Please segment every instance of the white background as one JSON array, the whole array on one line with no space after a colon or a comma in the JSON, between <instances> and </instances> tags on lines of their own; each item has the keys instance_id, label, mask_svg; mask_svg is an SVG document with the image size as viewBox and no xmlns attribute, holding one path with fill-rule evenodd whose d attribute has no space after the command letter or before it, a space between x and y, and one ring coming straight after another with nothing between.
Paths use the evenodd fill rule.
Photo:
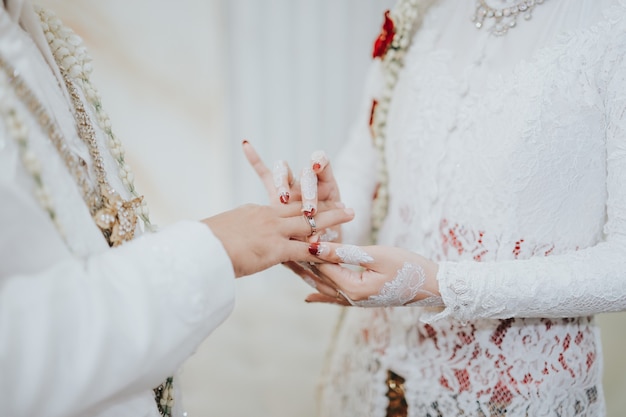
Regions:
<instances>
[{"instance_id":1,"label":"white background","mask_svg":"<svg viewBox=\"0 0 626 417\"><path fill-rule=\"evenodd\" d=\"M373 41L382 22L382 12L392 4L392 0L82 0L46 0L42 3L55 11L84 38L95 60L94 80L102 94L104 104L113 121L114 130L124 142L140 188L151 207L153 220L162 226L182 218L198 219L246 202L265 202L264 191L239 152L242 138L252 141L268 164L279 158L289 160L295 168L302 167L312 150L325 149L331 156L338 150L359 107L361 90ZM238 299L234 314L208 339L186 365L180 378L187 408L191 417L227 416L314 417L316 385L337 313L335 307L303 304L308 288L278 266L261 274L237 281ZM626 406L626 362L621 351L626 342L625 313L601 316L605 344L605 387L610 417L621 417Z\"/></svg>"}]
</instances>

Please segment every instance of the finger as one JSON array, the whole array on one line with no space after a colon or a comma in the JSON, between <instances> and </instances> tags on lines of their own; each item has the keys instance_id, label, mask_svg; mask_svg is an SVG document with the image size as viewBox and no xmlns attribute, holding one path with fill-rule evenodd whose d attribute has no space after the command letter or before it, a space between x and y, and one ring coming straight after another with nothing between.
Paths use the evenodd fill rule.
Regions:
<instances>
[{"instance_id":1,"label":"finger","mask_svg":"<svg viewBox=\"0 0 626 417\"><path fill-rule=\"evenodd\" d=\"M290 181L293 177L290 169L286 161L280 160L275 163L273 170L273 183L280 202L283 204L288 204L290 197Z\"/></svg>"},{"instance_id":2,"label":"finger","mask_svg":"<svg viewBox=\"0 0 626 417\"><path fill-rule=\"evenodd\" d=\"M326 154L323 150L319 150L312 153L311 158L311 168L314 173L319 175L326 167L329 164L329 160Z\"/></svg>"},{"instance_id":3,"label":"finger","mask_svg":"<svg viewBox=\"0 0 626 417\"><path fill-rule=\"evenodd\" d=\"M341 298L342 293L333 280L328 277L320 268L320 264L311 263L313 264L308 264L308 268L322 285L319 286L318 291L327 295L337 296L335 297Z\"/></svg>"},{"instance_id":4,"label":"finger","mask_svg":"<svg viewBox=\"0 0 626 417\"><path fill-rule=\"evenodd\" d=\"M334 228L325 228L320 232L318 229L319 236L319 240L318 238L317 242L331 242L336 241L339 239L340 235L340 230L339 226Z\"/></svg>"},{"instance_id":5,"label":"finger","mask_svg":"<svg viewBox=\"0 0 626 417\"><path fill-rule=\"evenodd\" d=\"M319 303L334 304L342 306L350 306L351 304L343 298L338 298L318 293L313 293L306 297L305 300L308 303Z\"/></svg>"},{"instance_id":6,"label":"finger","mask_svg":"<svg viewBox=\"0 0 626 417\"><path fill-rule=\"evenodd\" d=\"M293 198L293 194L292 192L289 204L282 204L278 206L272 206L277 209L282 217L302 216L305 215L302 211L302 207L301 203ZM318 209L315 211L320 214L327 211L331 210L340 209L344 209L345 205L340 202L326 201L324 202L318 202Z\"/></svg>"},{"instance_id":7,"label":"finger","mask_svg":"<svg viewBox=\"0 0 626 417\"><path fill-rule=\"evenodd\" d=\"M310 270L309 270L306 263L300 262L289 261L282 264L303 279L302 280L314 289L318 289L319 286L323 286L325 284Z\"/></svg>"},{"instance_id":8,"label":"finger","mask_svg":"<svg viewBox=\"0 0 626 417\"><path fill-rule=\"evenodd\" d=\"M330 286L343 290L348 286L355 282L362 282L363 270L355 269L338 264L328 263L320 263L315 265L315 271L318 277L326 282Z\"/></svg>"},{"instance_id":9,"label":"finger","mask_svg":"<svg viewBox=\"0 0 626 417\"><path fill-rule=\"evenodd\" d=\"M335 208L319 213L318 215L309 217L301 214L286 218L280 223L280 231L284 236L293 237L308 237L317 233L318 230L323 230L350 221L354 218L354 210L347 208ZM319 263L319 258L315 260Z\"/></svg>"},{"instance_id":10,"label":"finger","mask_svg":"<svg viewBox=\"0 0 626 417\"><path fill-rule=\"evenodd\" d=\"M273 206L278 212L280 217L286 218L299 217L304 217L301 208L301 203L298 201L291 201L294 198L290 198L290 203ZM335 205L336 209L339 206Z\"/></svg>"},{"instance_id":11,"label":"finger","mask_svg":"<svg viewBox=\"0 0 626 417\"><path fill-rule=\"evenodd\" d=\"M309 168L303 169L300 177L302 198L302 210L305 215L309 217L316 215L317 205L317 182L318 180L316 174Z\"/></svg>"},{"instance_id":12,"label":"finger","mask_svg":"<svg viewBox=\"0 0 626 417\"><path fill-rule=\"evenodd\" d=\"M320 213L331 209L342 208L346 207L345 206L342 202L331 201L325 200L327 201L320 201L318 200L316 213Z\"/></svg>"},{"instance_id":13,"label":"finger","mask_svg":"<svg viewBox=\"0 0 626 417\"><path fill-rule=\"evenodd\" d=\"M318 241L316 242L311 242L309 246L309 250L311 254L318 256L319 259L332 263L365 266L370 265L376 261L371 253L373 249L372 247L363 247L352 245L340 244L329 242Z\"/></svg>"},{"instance_id":14,"label":"finger","mask_svg":"<svg viewBox=\"0 0 626 417\"><path fill-rule=\"evenodd\" d=\"M318 178L318 199L329 199L337 201L340 200L339 191L329 159L324 151L315 151L311 156L311 168Z\"/></svg>"},{"instance_id":15,"label":"finger","mask_svg":"<svg viewBox=\"0 0 626 417\"><path fill-rule=\"evenodd\" d=\"M301 183L299 178L295 177L294 177L292 181L290 183L290 201L302 201L301 188Z\"/></svg>"},{"instance_id":16,"label":"finger","mask_svg":"<svg viewBox=\"0 0 626 417\"><path fill-rule=\"evenodd\" d=\"M364 300L374 293L378 293L384 284L384 276L377 272L367 269L355 269L351 267L328 263L316 264L317 275L331 283L329 285L338 289L339 292L351 305L356 301Z\"/></svg>"},{"instance_id":17,"label":"finger","mask_svg":"<svg viewBox=\"0 0 626 417\"><path fill-rule=\"evenodd\" d=\"M290 267L294 267L293 270L301 276L321 294L329 297L333 297L337 300L348 300L341 290L337 289L331 280L324 276L324 274L319 270L315 264L311 264L290 262Z\"/></svg>"},{"instance_id":18,"label":"finger","mask_svg":"<svg viewBox=\"0 0 626 417\"><path fill-rule=\"evenodd\" d=\"M308 277L315 282L315 286L314 288L321 294L334 297L338 292L335 288L330 286L326 284L318 278L312 278L316 275L312 275Z\"/></svg>"},{"instance_id":19,"label":"finger","mask_svg":"<svg viewBox=\"0 0 626 417\"><path fill-rule=\"evenodd\" d=\"M320 265L317 257L309 253L308 248L309 244L299 240L290 239L283 241L277 242L273 249L278 255L277 263L287 264L291 261L293 262L311 264L308 269L318 268ZM329 287L334 288L335 286L333 280L327 278L321 273L315 273L315 275L321 283ZM321 288L318 282L318 290Z\"/></svg>"},{"instance_id":20,"label":"finger","mask_svg":"<svg viewBox=\"0 0 626 417\"><path fill-rule=\"evenodd\" d=\"M246 158L262 182L271 198L270 201L275 201L276 189L274 186L274 182L272 173L262 160L254 148L246 139L242 143L242 148Z\"/></svg>"}]
</instances>

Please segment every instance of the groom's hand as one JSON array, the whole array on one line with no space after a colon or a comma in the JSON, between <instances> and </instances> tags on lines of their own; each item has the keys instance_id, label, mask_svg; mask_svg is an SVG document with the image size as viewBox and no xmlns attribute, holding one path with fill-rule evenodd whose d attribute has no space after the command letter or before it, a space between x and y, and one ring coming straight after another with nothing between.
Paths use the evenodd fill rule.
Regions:
<instances>
[{"instance_id":1,"label":"groom's hand","mask_svg":"<svg viewBox=\"0 0 626 417\"><path fill-rule=\"evenodd\" d=\"M328 158L323 151L317 151L312 154L309 166L303 169L299 180L293 176L292 170L285 161L277 161L271 171L248 141L244 141L242 145L245 156L261 180L268 194L269 199L272 205L300 201L302 205L302 213L312 219L318 212L334 208L341 202L339 188L336 181ZM341 241L341 226L319 229L319 239L327 241Z\"/></svg>"}]
</instances>

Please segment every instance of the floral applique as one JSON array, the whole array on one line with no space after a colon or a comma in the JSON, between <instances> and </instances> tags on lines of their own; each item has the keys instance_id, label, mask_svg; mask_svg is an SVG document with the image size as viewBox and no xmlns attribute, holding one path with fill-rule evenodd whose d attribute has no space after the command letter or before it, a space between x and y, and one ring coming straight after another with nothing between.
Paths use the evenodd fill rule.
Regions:
<instances>
[{"instance_id":1,"label":"floral applique","mask_svg":"<svg viewBox=\"0 0 626 417\"><path fill-rule=\"evenodd\" d=\"M391 11L387 10L384 15L384 22L379 35L374 44L372 56L374 59L379 58L383 58L387 52L392 42L395 35L395 25L393 21L390 16L390 12Z\"/></svg>"}]
</instances>

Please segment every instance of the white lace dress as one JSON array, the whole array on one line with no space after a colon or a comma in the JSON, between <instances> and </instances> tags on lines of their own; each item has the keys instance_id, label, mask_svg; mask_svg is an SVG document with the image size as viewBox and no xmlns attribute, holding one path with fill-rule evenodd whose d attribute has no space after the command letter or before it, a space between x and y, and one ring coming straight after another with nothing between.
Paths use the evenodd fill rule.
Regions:
<instances>
[{"instance_id":1,"label":"white lace dress","mask_svg":"<svg viewBox=\"0 0 626 417\"><path fill-rule=\"evenodd\" d=\"M478 31L469 20L474 10L474 1L440 0L429 9L409 51L390 108L386 154L390 176L390 209L379 238L379 243L407 248L439 262L438 278L446 309L428 310L422 308L346 309L323 379L320 416L384 417L387 409L387 371L392 370L403 378L409 416L597 416L605 415L601 383L602 361L599 333L593 314L626 309L626 65L626 2L617 0L548 0L536 7L531 20L522 19L503 38L490 35L487 26ZM370 203L375 186L375 157L368 130L369 105L382 81L374 63L362 118L336 165L345 202L357 210L357 220L346 229L346 240L359 241L367 235Z\"/></svg>"}]
</instances>

